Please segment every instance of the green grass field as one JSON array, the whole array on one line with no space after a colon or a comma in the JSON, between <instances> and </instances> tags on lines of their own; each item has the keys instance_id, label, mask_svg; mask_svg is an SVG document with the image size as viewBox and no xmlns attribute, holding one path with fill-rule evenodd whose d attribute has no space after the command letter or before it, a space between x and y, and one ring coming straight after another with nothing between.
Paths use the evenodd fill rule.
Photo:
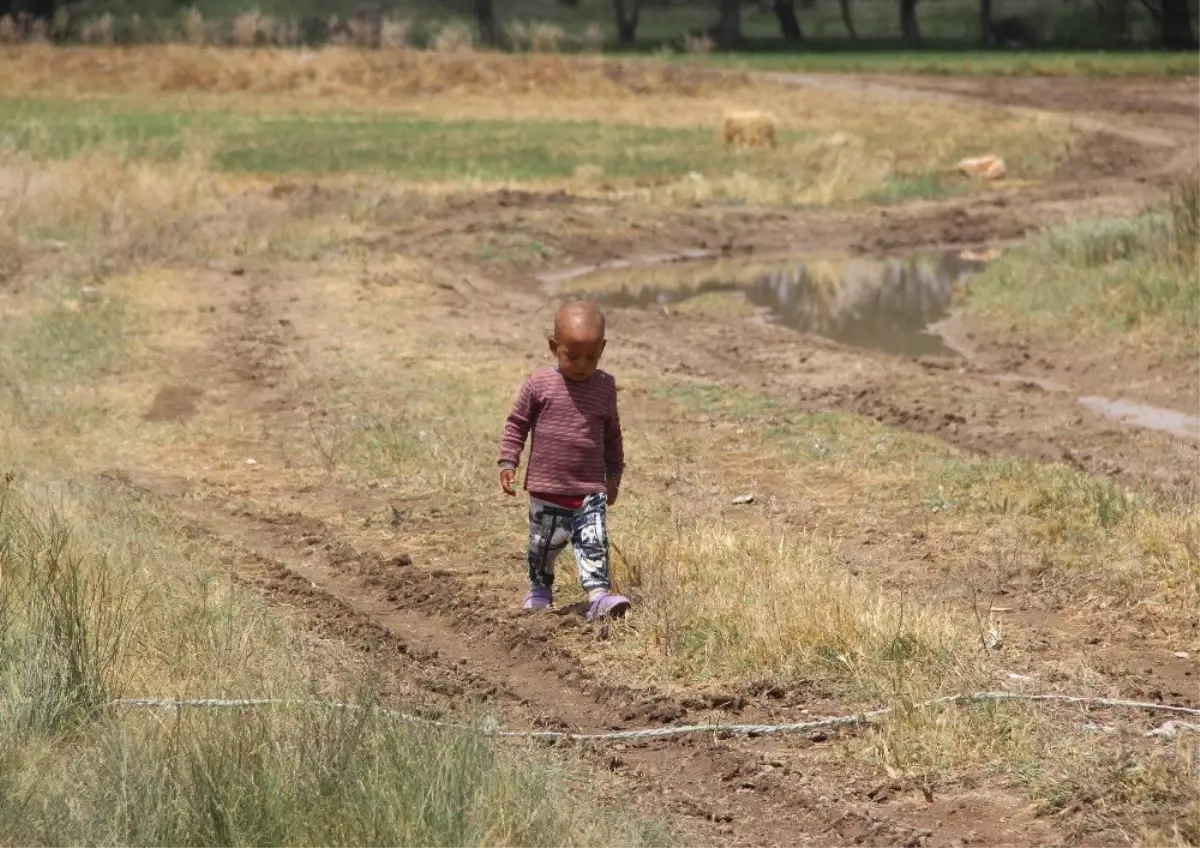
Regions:
<instances>
[{"instance_id":1,"label":"green grass field","mask_svg":"<svg viewBox=\"0 0 1200 848\"><path fill-rule=\"evenodd\" d=\"M595 190L651 190L673 200L691 196L734 203L762 202L783 205L866 199L883 203L967 193L978 187L945 171L944 163L975 153L969 127L937 134L936 147L922 145L914 133L895 157L876 152L889 145L887 128L861 121L861 140L815 128L780 130L776 148L744 152L721 144L712 127L664 126L596 120L477 120L375 112L220 111L156 104L148 99L0 99L0 118L11 151L43 161L62 161L91 150L127 160L165 163L202 150L213 171L267 175L380 173L399 180L422 183L483 181L564 184ZM1028 178L1048 176L1067 149L1059 127L1014 124L993 134L994 142L1015 151L1008 165Z\"/></svg>"},{"instance_id":2,"label":"green grass field","mask_svg":"<svg viewBox=\"0 0 1200 848\"><path fill-rule=\"evenodd\" d=\"M1150 343L1176 349L1180 356L1193 359L1197 353L1196 316L1200 306L1200 289L1196 284L1197 217L1196 186L1181 183L1169 208L1152 211L1135 218L1086 221L1050 230L1026 246L1009 254L972 281L966 301L968 312L1000 323L1019 321L1030 331L1056 338L1092 338L1139 337Z\"/></svg>"}]
</instances>

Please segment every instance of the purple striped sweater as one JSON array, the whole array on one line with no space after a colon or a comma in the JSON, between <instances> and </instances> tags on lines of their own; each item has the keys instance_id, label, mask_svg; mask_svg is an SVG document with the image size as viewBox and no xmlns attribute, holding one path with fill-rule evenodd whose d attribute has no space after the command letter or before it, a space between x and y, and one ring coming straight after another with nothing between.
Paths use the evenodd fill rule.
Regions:
<instances>
[{"instance_id":1,"label":"purple striped sweater","mask_svg":"<svg viewBox=\"0 0 1200 848\"><path fill-rule=\"evenodd\" d=\"M608 481L618 484L624 468L623 438L617 406L617 390L615 378L599 369L588 379L576 382L567 379L553 366L533 373L523 384L505 424L500 449L500 466L518 467L527 436L532 436L524 486L527 491L559 495L582 495L606 491Z\"/></svg>"}]
</instances>

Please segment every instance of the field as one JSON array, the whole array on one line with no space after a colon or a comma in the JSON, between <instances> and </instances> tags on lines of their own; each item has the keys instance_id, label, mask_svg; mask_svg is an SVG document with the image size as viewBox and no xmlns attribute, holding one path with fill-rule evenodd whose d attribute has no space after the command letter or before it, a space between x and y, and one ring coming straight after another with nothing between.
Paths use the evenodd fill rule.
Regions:
<instances>
[{"instance_id":1,"label":"field","mask_svg":"<svg viewBox=\"0 0 1200 848\"><path fill-rule=\"evenodd\" d=\"M688 61L459 52L45 46L0 46L0 642L6 698L0 836L13 843L244 844L1194 845L1200 843L1197 735L1145 735L1178 714L1020 700L919 706L936 697L982 690L1121 698L1197 708L1199 561L1195 423L1143 428L1102 415L1080 398L1122 400L1194 417L1200 402L1197 264L1197 78L1166 75L1094 79L1074 68L1040 80L977 75L822 74ZM544 335L557 304L580 293L609 304L608 369L618 377L629 467L612 523L617 581L636 606L623 622L588 625L567 554L556 613L523 614L525 504L500 494L495 466L500 427L522 378L548 360ZM488 735L488 727L597 732L709 723L789 723L886 707L896 712L863 726L749 738L714 731L676 738L551 745ZM717 129L730 109L767 109L779 117L776 147L727 149ZM261 708L135 709L116 698L276 699ZM1001 154L1008 178L991 184L955 172L962 156ZM454 726L398 721L392 710Z\"/></svg>"}]
</instances>

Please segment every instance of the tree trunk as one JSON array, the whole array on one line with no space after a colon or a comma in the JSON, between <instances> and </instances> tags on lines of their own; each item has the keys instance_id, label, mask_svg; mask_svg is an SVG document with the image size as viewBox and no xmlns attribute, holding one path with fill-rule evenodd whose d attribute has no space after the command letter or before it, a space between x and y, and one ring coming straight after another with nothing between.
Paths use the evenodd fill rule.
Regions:
<instances>
[{"instance_id":1,"label":"tree trunk","mask_svg":"<svg viewBox=\"0 0 1200 848\"><path fill-rule=\"evenodd\" d=\"M641 0L629 0L628 6L626 0L614 0L614 5L619 45L633 45L639 23L641 4Z\"/></svg>"},{"instance_id":2,"label":"tree trunk","mask_svg":"<svg viewBox=\"0 0 1200 848\"><path fill-rule=\"evenodd\" d=\"M980 0L980 14L981 40L984 45L992 45L994 41L992 30L992 0Z\"/></svg>"},{"instance_id":3,"label":"tree trunk","mask_svg":"<svg viewBox=\"0 0 1200 848\"><path fill-rule=\"evenodd\" d=\"M841 15L846 29L849 36L852 41L857 41L857 35L853 20L851 5L851 0L840 0Z\"/></svg>"},{"instance_id":4,"label":"tree trunk","mask_svg":"<svg viewBox=\"0 0 1200 848\"><path fill-rule=\"evenodd\" d=\"M778 19L782 35L787 43L798 43L803 41L803 34L794 9L794 0L774 0L774 10Z\"/></svg>"},{"instance_id":5,"label":"tree trunk","mask_svg":"<svg viewBox=\"0 0 1200 848\"><path fill-rule=\"evenodd\" d=\"M908 44L915 44L920 43L921 37L915 11L917 0L900 0L900 22L902 37Z\"/></svg>"},{"instance_id":6,"label":"tree trunk","mask_svg":"<svg viewBox=\"0 0 1200 848\"><path fill-rule=\"evenodd\" d=\"M1162 38L1164 46L1170 49L1185 50L1193 50L1197 48L1197 39L1192 27L1188 0L1161 0L1161 26Z\"/></svg>"},{"instance_id":7,"label":"tree trunk","mask_svg":"<svg viewBox=\"0 0 1200 848\"><path fill-rule=\"evenodd\" d=\"M475 10L479 31L480 40L483 45L491 47L496 45L498 40L498 33L492 0L475 0Z\"/></svg>"},{"instance_id":8,"label":"tree trunk","mask_svg":"<svg viewBox=\"0 0 1200 848\"><path fill-rule=\"evenodd\" d=\"M715 38L716 46L721 49L734 49L741 44L740 19L740 10L741 0L719 0L719 18L716 28Z\"/></svg>"},{"instance_id":9,"label":"tree trunk","mask_svg":"<svg viewBox=\"0 0 1200 848\"><path fill-rule=\"evenodd\" d=\"M60 4L57 0L28 0L27 7L30 13L35 17L44 20L49 21L53 19Z\"/></svg>"}]
</instances>

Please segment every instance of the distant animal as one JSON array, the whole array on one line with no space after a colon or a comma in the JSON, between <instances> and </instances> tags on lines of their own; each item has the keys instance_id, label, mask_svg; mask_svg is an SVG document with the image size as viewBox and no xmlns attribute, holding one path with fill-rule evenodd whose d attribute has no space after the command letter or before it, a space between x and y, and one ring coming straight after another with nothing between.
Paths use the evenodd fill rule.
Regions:
<instances>
[{"instance_id":1,"label":"distant animal","mask_svg":"<svg viewBox=\"0 0 1200 848\"><path fill-rule=\"evenodd\" d=\"M732 112L725 115L722 124L722 137L725 144L730 146L751 147L775 147L777 143L777 120L770 112L756 111L748 111Z\"/></svg>"}]
</instances>

